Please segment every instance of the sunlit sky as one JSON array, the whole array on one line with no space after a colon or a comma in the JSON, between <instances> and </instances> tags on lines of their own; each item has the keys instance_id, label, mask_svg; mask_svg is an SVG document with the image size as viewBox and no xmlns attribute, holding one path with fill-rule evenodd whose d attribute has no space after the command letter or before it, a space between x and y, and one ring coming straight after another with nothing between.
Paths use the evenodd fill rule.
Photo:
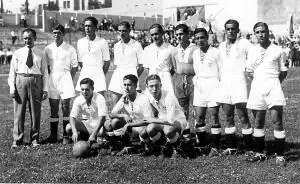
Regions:
<instances>
[{"instance_id":1,"label":"sunlit sky","mask_svg":"<svg viewBox=\"0 0 300 184\"><path fill-rule=\"evenodd\" d=\"M3 0L3 4L4 10L10 10L14 12L19 11L19 10L21 6L21 4L24 4L25 2L25 0ZM34 9L36 5L43 3L47 3L49 1L47 0L28 0L29 4L29 9Z\"/></svg>"}]
</instances>

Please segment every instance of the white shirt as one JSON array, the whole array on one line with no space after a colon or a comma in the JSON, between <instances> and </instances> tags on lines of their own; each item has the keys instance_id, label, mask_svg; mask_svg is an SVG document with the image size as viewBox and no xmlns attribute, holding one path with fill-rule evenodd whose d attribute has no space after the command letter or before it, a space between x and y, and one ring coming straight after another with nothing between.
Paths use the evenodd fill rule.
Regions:
<instances>
[{"instance_id":1,"label":"white shirt","mask_svg":"<svg viewBox=\"0 0 300 184\"><path fill-rule=\"evenodd\" d=\"M27 58L29 50L28 47L22 47L14 52L11 62L10 66L10 70L8 79L8 83L10 88L10 93L12 93L15 91L16 77L17 74L39 74L43 76L43 91L48 91L48 82L49 78L48 74L47 63L45 59L45 56L42 51L35 47L32 48L33 61L33 65L30 69L26 64Z\"/></svg>"},{"instance_id":2,"label":"white shirt","mask_svg":"<svg viewBox=\"0 0 300 184\"><path fill-rule=\"evenodd\" d=\"M259 76L274 77L278 77L280 73L280 71L286 71L288 70L286 66L285 65L285 58L281 47L271 43L269 47L267 49L263 49L260 45L257 45L253 47L249 50L249 57L247 61L247 70L252 71L254 71L254 77Z\"/></svg>"},{"instance_id":3,"label":"white shirt","mask_svg":"<svg viewBox=\"0 0 300 184\"><path fill-rule=\"evenodd\" d=\"M141 45L139 42L132 39L129 39L131 40L127 43L124 43L122 40L118 42L114 45L114 64L118 66L120 68L126 68L137 67L138 64L141 64L142 54L143 50Z\"/></svg>"},{"instance_id":4,"label":"white shirt","mask_svg":"<svg viewBox=\"0 0 300 184\"><path fill-rule=\"evenodd\" d=\"M171 44L167 43L164 42L159 48L155 43L153 43L145 48L143 54L143 65L145 68L149 68L149 75L152 74L156 74L161 71L168 72L170 71L171 65L171 59L172 49L174 49L174 48Z\"/></svg>"},{"instance_id":5,"label":"white shirt","mask_svg":"<svg viewBox=\"0 0 300 184\"><path fill-rule=\"evenodd\" d=\"M106 103L104 98L101 94L97 93L93 93L93 95L90 106L87 105L85 98L81 95L75 98L74 103L73 101L73 106L71 111L70 116L71 117L82 120L82 121L93 122L95 122L92 120L98 120L100 117L108 115L107 114L107 108Z\"/></svg>"},{"instance_id":6,"label":"white shirt","mask_svg":"<svg viewBox=\"0 0 300 184\"><path fill-rule=\"evenodd\" d=\"M129 115L133 120L133 121L137 120L141 120L144 118L149 118L153 117L152 108L148 100L147 96L141 93L137 93L136 99L132 102L128 100L128 101L126 104L124 101L124 96L119 100L115 106L112 111L112 113L124 113L129 114ZM125 112L122 111L126 110L125 111Z\"/></svg>"},{"instance_id":7,"label":"white shirt","mask_svg":"<svg viewBox=\"0 0 300 184\"><path fill-rule=\"evenodd\" d=\"M203 53L200 48L196 49L193 53L193 65L195 73L197 77L205 77L209 78L210 77L219 78L219 70L220 66L219 53L218 49L215 48L210 46L207 51L206 53Z\"/></svg>"},{"instance_id":8,"label":"white shirt","mask_svg":"<svg viewBox=\"0 0 300 184\"><path fill-rule=\"evenodd\" d=\"M92 41L87 39L87 37L79 39L77 45L78 58L78 62L82 62L84 67L85 65L88 66L100 67L102 68L104 60L105 61L109 61L110 59L109 47L107 41L104 39L97 36L96 36L94 40Z\"/></svg>"},{"instance_id":9,"label":"white shirt","mask_svg":"<svg viewBox=\"0 0 300 184\"><path fill-rule=\"evenodd\" d=\"M188 47L185 49L183 49L179 44L175 49L175 54L174 52L176 60L177 61L181 63L192 64L193 62L193 53L196 48L197 50L197 46L195 44L191 43L190 43Z\"/></svg>"},{"instance_id":10,"label":"white shirt","mask_svg":"<svg viewBox=\"0 0 300 184\"><path fill-rule=\"evenodd\" d=\"M148 98L149 102L157 109L159 113L158 116L159 119L165 120L172 124L175 122L173 121L178 121L182 123L186 122L186 118L183 111L181 106L180 106L178 101L174 94L170 92L166 91L162 91L162 95L159 101L156 101L155 99L147 89L145 92L145 94Z\"/></svg>"},{"instance_id":11,"label":"white shirt","mask_svg":"<svg viewBox=\"0 0 300 184\"><path fill-rule=\"evenodd\" d=\"M45 48L45 54L47 62L50 67L50 71L53 72L59 71L57 72L64 71L71 71L72 68L78 66L77 56L75 48L69 44L65 42L63 42L58 48L55 42L49 45Z\"/></svg>"},{"instance_id":12,"label":"white shirt","mask_svg":"<svg viewBox=\"0 0 300 184\"><path fill-rule=\"evenodd\" d=\"M246 66L246 62L249 48L253 46L251 44L248 40L244 39L237 39L233 45L232 43L230 50L226 48L227 46L226 41L221 43L219 47L220 54L221 68L221 73L222 75L231 74L240 74L244 72L245 72Z\"/></svg>"}]
</instances>

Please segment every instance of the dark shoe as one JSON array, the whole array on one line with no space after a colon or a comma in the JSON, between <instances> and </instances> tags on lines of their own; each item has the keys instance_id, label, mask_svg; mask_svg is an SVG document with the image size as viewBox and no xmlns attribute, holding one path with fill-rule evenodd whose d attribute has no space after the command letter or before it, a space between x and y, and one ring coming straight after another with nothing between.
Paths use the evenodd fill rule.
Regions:
<instances>
[{"instance_id":1,"label":"dark shoe","mask_svg":"<svg viewBox=\"0 0 300 184\"><path fill-rule=\"evenodd\" d=\"M219 152L220 151L215 148L211 148L211 149L208 155L210 157L220 156L222 154Z\"/></svg>"},{"instance_id":2,"label":"dark shoe","mask_svg":"<svg viewBox=\"0 0 300 184\"><path fill-rule=\"evenodd\" d=\"M41 146L40 145L37 140L33 140L32 142L32 146L35 147Z\"/></svg>"},{"instance_id":3,"label":"dark shoe","mask_svg":"<svg viewBox=\"0 0 300 184\"><path fill-rule=\"evenodd\" d=\"M267 158L266 154L258 153L257 153L253 156L248 158L247 161L252 163L257 162L259 162L267 160Z\"/></svg>"},{"instance_id":4,"label":"dark shoe","mask_svg":"<svg viewBox=\"0 0 300 184\"><path fill-rule=\"evenodd\" d=\"M58 140L56 139L58 138L51 135L50 136L46 138L46 139L41 142L46 143L51 143L49 144L57 143Z\"/></svg>"},{"instance_id":5,"label":"dark shoe","mask_svg":"<svg viewBox=\"0 0 300 184\"><path fill-rule=\"evenodd\" d=\"M11 149L15 149L19 146L23 145L23 141L13 141L13 143L11 147Z\"/></svg>"},{"instance_id":6,"label":"dark shoe","mask_svg":"<svg viewBox=\"0 0 300 184\"><path fill-rule=\"evenodd\" d=\"M167 142L163 147L162 145L162 149L161 153L162 153L164 157L168 157L168 158L172 156L174 149L173 151L173 147L171 143Z\"/></svg>"},{"instance_id":7,"label":"dark shoe","mask_svg":"<svg viewBox=\"0 0 300 184\"><path fill-rule=\"evenodd\" d=\"M63 140L63 145L70 144L71 143L71 139L68 137L64 137Z\"/></svg>"},{"instance_id":8,"label":"dark shoe","mask_svg":"<svg viewBox=\"0 0 300 184\"><path fill-rule=\"evenodd\" d=\"M222 153L224 155L233 155L237 154L238 150L233 148L229 148L225 149Z\"/></svg>"}]
</instances>

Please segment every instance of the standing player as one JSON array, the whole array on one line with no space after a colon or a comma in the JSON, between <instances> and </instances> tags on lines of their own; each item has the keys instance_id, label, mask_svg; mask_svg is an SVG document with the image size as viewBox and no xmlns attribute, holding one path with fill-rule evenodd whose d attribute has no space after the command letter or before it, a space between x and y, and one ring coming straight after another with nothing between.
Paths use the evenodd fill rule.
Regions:
<instances>
[{"instance_id":1,"label":"standing player","mask_svg":"<svg viewBox=\"0 0 300 184\"><path fill-rule=\"evenodd\" d=\"M114 64L117 66L113 74L108 88L112 93L113 103L116 104L121 97L124 92L123 83L123 78L125 75L132 74L136 76L140 76L143 72L143 68L141 62L142 51L143 51L141 44L137 41L131 39L129 34L131 30L129 22L124 21L119 24L118 28L121 38L119 42L114 45Z\"/></svg>"},{"instance_id":2,"label":"standing player","mask_svg":"<svg viewBox=\"0 0 300 184\"><path fill-rule=\"evenodd\" d=\"M219 154L218 148L219 149L221 134L221 126L219 122L219 107L217 103L211 99L211 93L215 90L219 83L220 72L219 71L220 66L219 59L219 51L215 48L209 45L208 40L208 32L203 28L199 28L194 31L195 37L198 43L199 47L193 54L193 64L196 75L194 78L194 98L193 103L195 111L196 125L195 129L198 139L200 146L206 146L205 119L207 110L209 111L212 122L211 128L212 148L209 155L211 156L215 156Z\"/></svg>"},{"instance_id":3,"label":"standing player","mask_svg":"<svg viewBox=\"0 0 300 184\"><path fill-rule=\"evenodd\" d=\"M9 75L8 79L8 83L10 88L10 95L14 100L14 117L13 140L12 148L16 148L18 146L23 144L24 132L24 125L25 121L26 107L27 103L29 103L29 110L31 117L31 124L30 141L34 147L39 145L39 134L40 126L41 110L42 100L46 99L48 95L48 77L47 64L44 57L43 52L35 47L34 46L36 39L36 32L32 29L28 28L28 29L23 30L23 39L25 43L25 46L15 51L11 62Z\"/></svg>"},{"instance_id":4,"label":"standing player","mask_svg":"<svg viewBox=\"0 0 300 184\"><path fill-rule=\"evenodd\" d=\"M239 38L237 37L239 32L239 25L238 21L230 19L225 24L226 41L221 43L219 47L221 67L221 73L220 82L215 94L214 98L217 102L222 104L222 106L225 116L225 136L228 148L222 153L227 154L231 154L236 153L237 149L236 136L235 134L236 130L234 119L234 114L235 108L242 124L243 144L244 150L250 149L252 129L250 124L246 107L247 99L248 95L245 71L246 67L246 62L248 51L251 46L250 42L248 40Z\"/></svg>"},{"instance_id":5,"label":"standing player","mask_svg":"<svg viewBox=\"0 0 300 184\"><path fill-rule=\"evenodd\" d=\"M279 46L272 44L269 38L269 33L268 24L261 22L255 24L253 29L259 44L249 50L249 56L247 64L247 70L253 78L251 89L248 101L247 108L252 109L255 119L253 137L254 149L256 152L255 156L249 158L250 162L262 161L266 159L266 155L263 153L265 141L264 143L265 132L264 129L266 112L269 108L271 115L271 119L274 125L274 132L275 142L274 146L276 155L276 164L284 166L287 163L284 157L285 131L283 125L283 107L286 103L282 88L280 83L284 80L287 74L287 69L285 65L284 56L282 50Z\"/></svg>"},{"instance_id":6,"label":"standing player","mask_svg":"<svg viewBox=\"0 0 300 184\"><path fill-rule=\"evenodd\" d=\"M175 72L173 76L174 85L174 89L175 95L184 111L187 120L189 120L189 112L193 110L189 108L193 100L194 85L192 80L195 74L193 66L193 53L197 46L189 41L189 29L187 25L183 24L178 24L175 29L175 34L179 43L179 45L173 50L172 55L173 66ZM187 130L184 130L183 135L185 137L189 136L190 132L191 122L188 122Z\"/></svg>"},{"instance_id":7,"label":"standing player","mask_svg":"<svg viewBox=\"0 0 300 184\"><path fill-rule=\"evenodd\" d=\"M160 77L157 75L149 75L146 80L146 85L147 89L145 92L151 104L152 108L154 108L157 113L153 116L166 123L169 123L169 125L164 125L153 123L149 124L146 129L147 137L145 135L141 138L145 139L150 138L151 142L156 146L160 146L163 145L161 151L164 157L171 157L174 151L173 147L177 148L179 143L179 137L181 136L182 132L186 127L187 124L185 115L175 96L173 92L167 91L162 90L162 85Z\"/></svg>"},{"instance_id":8,"label":"standing player","mask_svg":"<svg viewBox=\"0 0 300 184\"><path fill-rule=\"evenodd\" d=\"M172 91L170 92L174 93L172 82L172 80L170 70L172 65L171 64L171 54L174 47L170 44L163 41L163 37L164 33L163 27L159 24L153 24L150 28L150 34L153 41L153 43L148 46L144 49L143 58L143 67L148 69L149 71L149 75L157 74L161 79L163 90Z\"/></svg>"},{"instance_id":9,"label":"standing player","mask_svg":"<svg viewBox=\"0 0 300 184\"><path fill-rule=\"evenodd\" d=\"M113 149L111 150L116 150L118 146L117 143L118 140L122 140L125 147L126 148L117 154L125 154L127 150L128 151L126 146L129 146L129 135L127 131L129 132L131 137L139 137L143 140L140 135L143 133L145 134L145 125L147 124L143 123L144 118L149 118L153 117L152 113L152 109L147 97L142 93L138 93L136 89L137 89L138 79L135 75L130 74L123 77L123 82L125 93L114 107L110 116L112 120L105 123L105 129L109 132L119 129L123 127L124 132L126 132L125 136L122 137L114 135L110 136L111 144Z\"/></svg>"},{"instance_id":10,"label":"standing player","mask_svg":"<svg viewBox=\"0 0 300 184\"><path fill-rule=\"evenodd\" d=\"M81 95L75 98L70 116L70 124L67 125L66 130L68 133L72 133L72 138L75 143L80 139L86 140L92 143L96 142L96 138L100 135L99 131L101 127L103 127L107 113L107 108L106 103L104 98L101 94L93 92L94 90L94 81L88 78L80 80Z\"/></svg>"},{"instance_id":11,"label":"standing player","mask_svg":"<svg viewBox=\"0 0 300 184\"><path fill-rule=\"evenodd\" d=\"M76 73L78 63L76 51L74 47L64 41L63 38L65 34L65 28L60 24L53 28L53 35L55 42L49 45L45 49L45 54L46 60L48 64L48 69L50 74L49 81L49 100L51 113L50 120L50 136L47 140L48 142L53 143L57 142L57 135L59 119L59 113L58 115L59 107L60 98L61 99L63 118L63 144L67 144L69 141L66 131L66 126L69 122L70 106L70 102L71 98L75 96L75 92L73 82L73 78Z\"/></svg>"},{"instance_id":12,"label":"standing player","mask_svg":"<svg viewBox=\"0 0 300 184\"><path fill-rule=\"evenodd\" d=\"M93 80L95 84L94 89L95 92L99 92L103 95L106 90L106 85L105 74L107 73L110 63L110 57L108 44L106 40L97 36L96 34L97 26L98 22L96 18L92 17L88 17L84 19L84 26L86 37L78 40L77 46L78 56L78 61L81 68L81 72L77 83L76 90L80 91L80 81L84 78L89 78Z\"/></svg>"}]
</instances>

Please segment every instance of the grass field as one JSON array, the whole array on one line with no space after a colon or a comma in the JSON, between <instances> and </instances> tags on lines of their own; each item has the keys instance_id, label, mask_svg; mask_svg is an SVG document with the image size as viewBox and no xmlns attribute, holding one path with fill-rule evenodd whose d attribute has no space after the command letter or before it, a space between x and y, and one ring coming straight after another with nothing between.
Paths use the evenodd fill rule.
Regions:
<instances>
[{"instance_id":1,"label":"grass field","mask_svg":"<svg viewBox=\"0 0 300 184\"><path fill-rule=\"evenodd\" d=\"M283 168L275 166L275 159L271 157L270 159L262 163L256 163L252 164L245 162L243 155L223 156L211 158L207 156L202 156L195 159L161 159L153 156L144 158L137 155L129 155L120 157L107 155L105 151L101 151L97 156L84 159L75 159L71 154L72 145L52 144L44 144L37 148L28 147L24 147L13 150L9 149L12 143L13 113L13 107L12 100L8 97L9 89L7 83L7 76L0 76L0 122L1 126L0 143L0 182L5 183L12 182L16 183L23 182L55 182L60 183L64 182L73 183L77 182L84 183L184 183L294 183L300 183L300 113L299 109L300 105L300 68L290 70L287 80L283 84L284 91L287 99L287 105L284 109L284 120L287 132L287 138L286 155L288 159L287 167ZM44 101L43 106L40 136L41 141L49 135L49 127L48 123L49 111L48 101ZM271 140L273 131L271 123L268 118L266 129L266 139ZM26 140L28 140L29 124L29 119L27 114L25 130ZM0 66L0 73L7 73L8 68ZM268 141L268 148L272 148L272 142ZM109 96L107 93L108 105L110 105Z\"/></svg>"}]
</instances>

